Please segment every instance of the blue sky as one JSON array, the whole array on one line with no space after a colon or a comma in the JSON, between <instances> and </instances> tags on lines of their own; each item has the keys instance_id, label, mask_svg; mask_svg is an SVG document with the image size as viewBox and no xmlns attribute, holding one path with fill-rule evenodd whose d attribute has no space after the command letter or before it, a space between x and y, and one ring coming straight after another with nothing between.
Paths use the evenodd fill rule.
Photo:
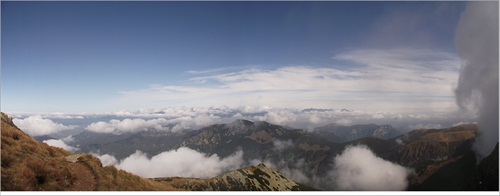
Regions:
<instances>
[{"instance_id":1,"label":"blue sky","mask_svg":"<svg viewBox=\"0 0 500 196\"><path fill-rule=\"evenodd\" d=\"M453 89L459 74L460 60L455 50L454 36L457 23L466 2L2 2L1 14L2 82L1 107L4 112L106 112L175 106L269 106L299 108L348 108L360 110L411 112L447 111L454 108Z\"/></svg>"}]
</instances>

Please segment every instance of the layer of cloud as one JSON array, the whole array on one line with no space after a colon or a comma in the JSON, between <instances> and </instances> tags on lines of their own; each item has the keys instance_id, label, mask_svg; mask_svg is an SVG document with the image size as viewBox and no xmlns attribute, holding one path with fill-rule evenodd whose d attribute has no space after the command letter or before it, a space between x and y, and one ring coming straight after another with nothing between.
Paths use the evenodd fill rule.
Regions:
<instances>
[{"instance_id":1,"label":"layer of cloud","mask_svg":"<svg viewBox=\"0 0 500 196\"><path fill-rule=\"evenodd\" d=\"M71 152L75 152L79 150L80 149L69 145L65 143L63 139L50 139L48 140L44 140L43 143L45 143L49 145L49 146L58 147Z\"/></svg>"},{"instance_id":2,"label":"layer of cloud","mask_svg":"<svg viewBox=\"0 0 500 196\"><path fill-rule=\"evenodd\" d=\"M237 151L233 154L225 158L221 158L216 154L210 156L191 149L186 147L182 147L176 150L167 151L154 156L148 159L147 155L139 151L116 163L116 159L109 155L97 156L106 164L110 164L117 163L114 165L118 168L146 178L176 176L184 177L207 178L213 177L228 171L238 169L244 166L243 151Z\"/></svg>"},{"instance_id":3,"label":"layer of cloud","mask_svg":"<svg viewBox=\"0 0 500 196\"><path fill-rule=\"evenodd\" d=\"M456 32L456 40L457 50L463 61L457 87L455 92L456 96L456 102L460 107L477 115L479 131L479 135L474 144L474 148L481 158L490 154L498 140L499 126L499 55L498 34L499 36L498 2L493 1L491 2L468 2L466 9L460 19Z\"/></svg>"},{"instance_id":4,"label":"layer of cloud","mask_svg":"<svg viewBox=\"0 0 500 196\"><path fill-rule=\"evenodd\" d=\"M378 157L366 146L350 146L345 149L343 153L335 157L334 164L334 169L329 172L329 175L333 177L333 182L338 190L377 191L390 191L405 190L408 184L407 176L413 171L404 167L382 159Z\"/></svg>"},{"instance_id":5,"label":"layer of cloud","mask_svg":"<svg viewBox=\"0 0 500 196\"><path fill-rule=\"evenodd\" d=\"M34 115L23 119L13 119L14 124L20 128L22 130L28 134L32 136L37 136L53 134L64 130L69 130L74 129L78 126L70 125L66 125L52 121L53 120L43 118L41 115Z\"/></svg>"},{"instance_id":6,"label":"layer of cloud","mask_svg":"<svg viewBox=\"0 0 500 196\"><path fill-rule=\"evenodd\" d=\"M89 131L103 133L113 133L117 134L131 132L136 132L151 129L158 130L162 130L166 129L161 125L165 124L166 120L161 118L157 119L148 120L140 119L141 118L132 119L126 118L128 119L121 120L113 119L108 122L99 121L88 125L85 129Z\"/></svg>"},{"instance_id":7,"label":"layer of cloud","mask_svg":"<svg viewBox=\"0 0 500 196\"><path fill-rule=\"evenodd\" d=\"M53 113L45 114L41 115L45 118L58 119L82 119L86 118L82 115L76 114L69 114L61 113L57 112L59 113Z\"/></svg>"},{"instance_id":8,"label":"layer of cloud","mask_svg":"<svg viewBox=\"0 0 500 196\"><path fill-rule=\"evenodd\" d=\"M146 110L130 111L121 111L111 114L112 120L94 122L86 126L86 130L95 132L119 134L147 130L168 131L176 132L186 130L197 130L204 127L215 124L226 124L238 119L245 119L253 121L265 121L270 123L287 127L309 130L322 126L333 123L344 125L375 123L376 124L389 124L403 132L409 131L427 126L436 125L440 125L446 127L461 121L469 121L471 120L456 113L407 114L384 112L368 112L355 110L341 109L316 109L312 108L304 109L299 109L272 107L266 106L254 107L250 106L238 107L172 107ZM86 117L87 120L92 119L99 119L95 118Z\"/></svg>"},{"instance_id":9,"label":"layer of cloud","mask_svg":"<svg viewBox=\"0 0 500 196\"><path fill-rule=\"evenodd\" d=\"M459 60L454 54L434 50L396 49L394 50L353 50L338 54L333 57L340 64L327 67L297 66L290 66L267 70L263 69L249 69L224 73L217 73L209 72L201 77L198 73L182 85L152 85L144 89L122 92L122 102L134 105L143 103L152 104L143 106L150 109L155 105L167 104L180 106L185 105L200 107L227 105L231 107L236 107L244 105L255 106L269 105L274 107L293 108L304 108L313 107L320 108L343 107L373 111L448 111L456 107L452 99L453 93L452 89L457 79ZM343 66L354 64L359 66Z\"/></svg>"}]
</instances>

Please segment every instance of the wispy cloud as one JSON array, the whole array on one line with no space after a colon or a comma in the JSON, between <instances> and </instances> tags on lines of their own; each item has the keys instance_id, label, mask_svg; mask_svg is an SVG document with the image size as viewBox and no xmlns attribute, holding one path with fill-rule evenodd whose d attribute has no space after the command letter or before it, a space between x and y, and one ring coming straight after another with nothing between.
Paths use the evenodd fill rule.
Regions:
<instances>
[{"instance_id":1,"label":"wispy cloud","mask_svg":"<svg viewBox=\"0 0 500 196\"><path fill-rule=\"evenodd\" d=\"M122 97L119 101L125 104L141 104L145 107L152 107L160 105L218 106L227 105L232 107L245 105L254 106L269 106L289 108L339 108L343 107L373 111L449 111L457 107L453 102L453 89L457 82L458 72L460 61L454 54L431 50L415 49L392 49L390 50L355 50L337 54L333 58L338 61L343 61L347 66L334 65L327 67L299 66L287 66L274 69L251 69L222 73L198 71L195 77L187 79L188 82L182 85L152 85L144 89L121 92Z\"/></svg>"}]
</instances>

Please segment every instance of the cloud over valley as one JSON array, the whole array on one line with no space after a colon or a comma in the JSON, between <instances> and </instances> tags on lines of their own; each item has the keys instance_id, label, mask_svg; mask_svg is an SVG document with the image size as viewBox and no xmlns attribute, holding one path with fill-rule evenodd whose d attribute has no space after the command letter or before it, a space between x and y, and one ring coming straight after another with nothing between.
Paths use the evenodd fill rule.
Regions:
<instances>
[{"instance_id":1,"label":"cloud over valley","mask_svg":"<svg viewBox=\"0 0 500 196\"><path fill-rule=\"evenodd\" d=\"M144 153L138 151L122 160L118 161L113 156L107 155L97 155L105 165L115 164L116 167L143 177L151 178L156 177L162 177L175 176L184 177L207 178L213 177L228 171L238 169L244 166L243 153L242 151L237 151L233 154L227 157L221 158L217 154L209 155L202 153L186 147L182 147L175 150L167 151L161 153L150 158Z\"/></svg>"},{"instance_id":2,"label":"cloud over valley","mask_svg":"<svg viewBox=\"0 0 500 196\"><path fill-rule=\"evenodd\" d=\"M388 161L376 156L368 147L360 145L362 146L348 146L341 154L336 156L334 162L334 169L329 172L329 176L332 177L333 182L338 190L353 190L388 191L405 190L408 185L407 177L411 174L412 170Z\"/></svg>"}]
</instances>

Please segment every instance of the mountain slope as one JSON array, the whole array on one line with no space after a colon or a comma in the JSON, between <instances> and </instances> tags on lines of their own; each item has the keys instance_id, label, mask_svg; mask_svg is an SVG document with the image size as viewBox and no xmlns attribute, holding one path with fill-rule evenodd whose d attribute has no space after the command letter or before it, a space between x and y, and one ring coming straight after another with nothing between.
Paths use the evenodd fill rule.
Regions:
<instances>
[{"instance_id":1,"label":"mountain slope","mask_svg":"<svg viewBox=\"0 0 500 196\"><path fill-rule=\"evenodd\" d=\"M225 156L234 152L234 149L228 147L237 145L241 146L259 144L271 144L273 138L285 134L288 130L280 126L271 124L266 122L253 122L246 120L237 120L229 124L218 124L206 127L199 130L184 138L178 145L178 147L184 146L211 154L218 152L220 156Z\"/></svg>"},{"instance_id":2,"label":"mountain slope","mask_svg":"<svg viewBox=\"0 0 500 196\"><path fill-rule=\"evenodd\" d=\"M274 191L296 191L300 190L300 186L296 183L287 179L281 174L263 164L258 165L236 170L209 179L183 178L155 178L154 180L171 186L177 188L199 191Z\"/></svg>"},{"instance_id":3,"label":"mountain slope","mask_svg":"<svg viewBox=\"0 0 500 196\"><path fill-rule=\"evenodd\" d=\"M65 159L72 154L60 148L51 147L44 143L38 142L23 132L13 124L12 119L2 112L1 117L1 188L2 191L76 191L88 191L97 190L101 191L114 190L178 190L174 188L151 180L142 178L113 167L103 167L100 161L96 158L90 155L79 155L73 163Z\"/></svg>"},{"instance_id":4,"label":"mountain slope","mask_svg":"<svg viewBox=\"0 0 500 196\"><path fill-rule=\"evenodd\" d=\"M311 176L323 172L322 168L328 165L334 153L331 152L339 152L343 149L343 145L332 143L315 134L301 130L295 129L290 130L283 127L265 122L253 122L245 120L237 120L229 124L218 124L203 128L193 133L185 138L179 143L178 147L188 147L207 154L216 154L222 157L228 156L240 149L244 152L244 157L245 161L250 162L256 160L263 162L268 161L275 163L276 168L295 168L299 159L306 164L300 164L300 169L306 171L307 175Z\"/></svg>"},{"instance_id":5,"label":"mountain slope","mask_svg":"<svg viewBox=\"0 0 500 196\"><path fill-rule=\"evenodd\" d=\"M347 142L363 138L369 137L373 137L383 139L389 139L400 135L402 133L389 125L364 124L358 125L346 126L335 124L329 124L324 126L315 128L314 131L328 140L332 142L340 143Z\"/></svg>"},{"instance_id":6,"label":"mountain slope","mask_svg":"<svg viewBox=\"0 0 500 196\"><path fill-rule=\"evenodd\" d=\"M475 165L475 161L470 159L474 157L472 150L472 144L477 133L477 127L472 124L465 124L449 128L441 129L421 129L413 131L390 140L399 144L400 146L388 159L392 161L404 166L410 167L414 169L418 177L411 179L411 184L418 187L420 183L425 183L426 180L437 174L438 171L447 166L454 165L458 167L449 171L461 172L462 179L470 177L474 174L467 173L470 172L462 169ZM461 181L457 181L454 188L462 189L466 182ZM448 182L452 180L458 180L456 179L449 179ZM443 188L446 186L440 186Z\"/></svg>"},{"instance_id":7,"label":"mountain slope","mask_svg":"<svg viewBox=\"0 0 500 196\"><path fill-rule=\"evenodd\" d=\"M138 150L149 155L156 155L166 150L164 149L170 149L189 133L188 131L182 132L168 132L162 131L151 130L147 131L141 131L137 133L131 133L119 135L101 133L97 133L86 131L74 136L75 144L79 145L82 152L88 153L97 152L101 154L110 154L121 160Z\"/></svg>"},{"instance_id":8,"label":"mountain slope","mask_svg":"<svg viewBox=\"0 0 500 196\"><path fill-rule=\"evenodd\" d=\"M470 124L466 124L444 129L422 129L413 131L398 137L391 140L401 144L402 147L398 149L393 158L400 164L407 166L414 167L447 160L466 154L471 149L471 145L477 133L477 126Z\"/></svg>"},{"instance_id":9,"label":"mountain slope","mask_svg":"<svg viewBox=\"0 0 500 196\"><path fill-rule=\"evenodd\" d=\"M495 148L489 156L480 161L480 163L476 166L476 155L472 150L448 164L441 167L432 175L419 184L413 185L409 190L446 191L454 190L453 191L465 190L472 191L499 191L498 148L498 142Z\"/></svg>"}]
</instances>

